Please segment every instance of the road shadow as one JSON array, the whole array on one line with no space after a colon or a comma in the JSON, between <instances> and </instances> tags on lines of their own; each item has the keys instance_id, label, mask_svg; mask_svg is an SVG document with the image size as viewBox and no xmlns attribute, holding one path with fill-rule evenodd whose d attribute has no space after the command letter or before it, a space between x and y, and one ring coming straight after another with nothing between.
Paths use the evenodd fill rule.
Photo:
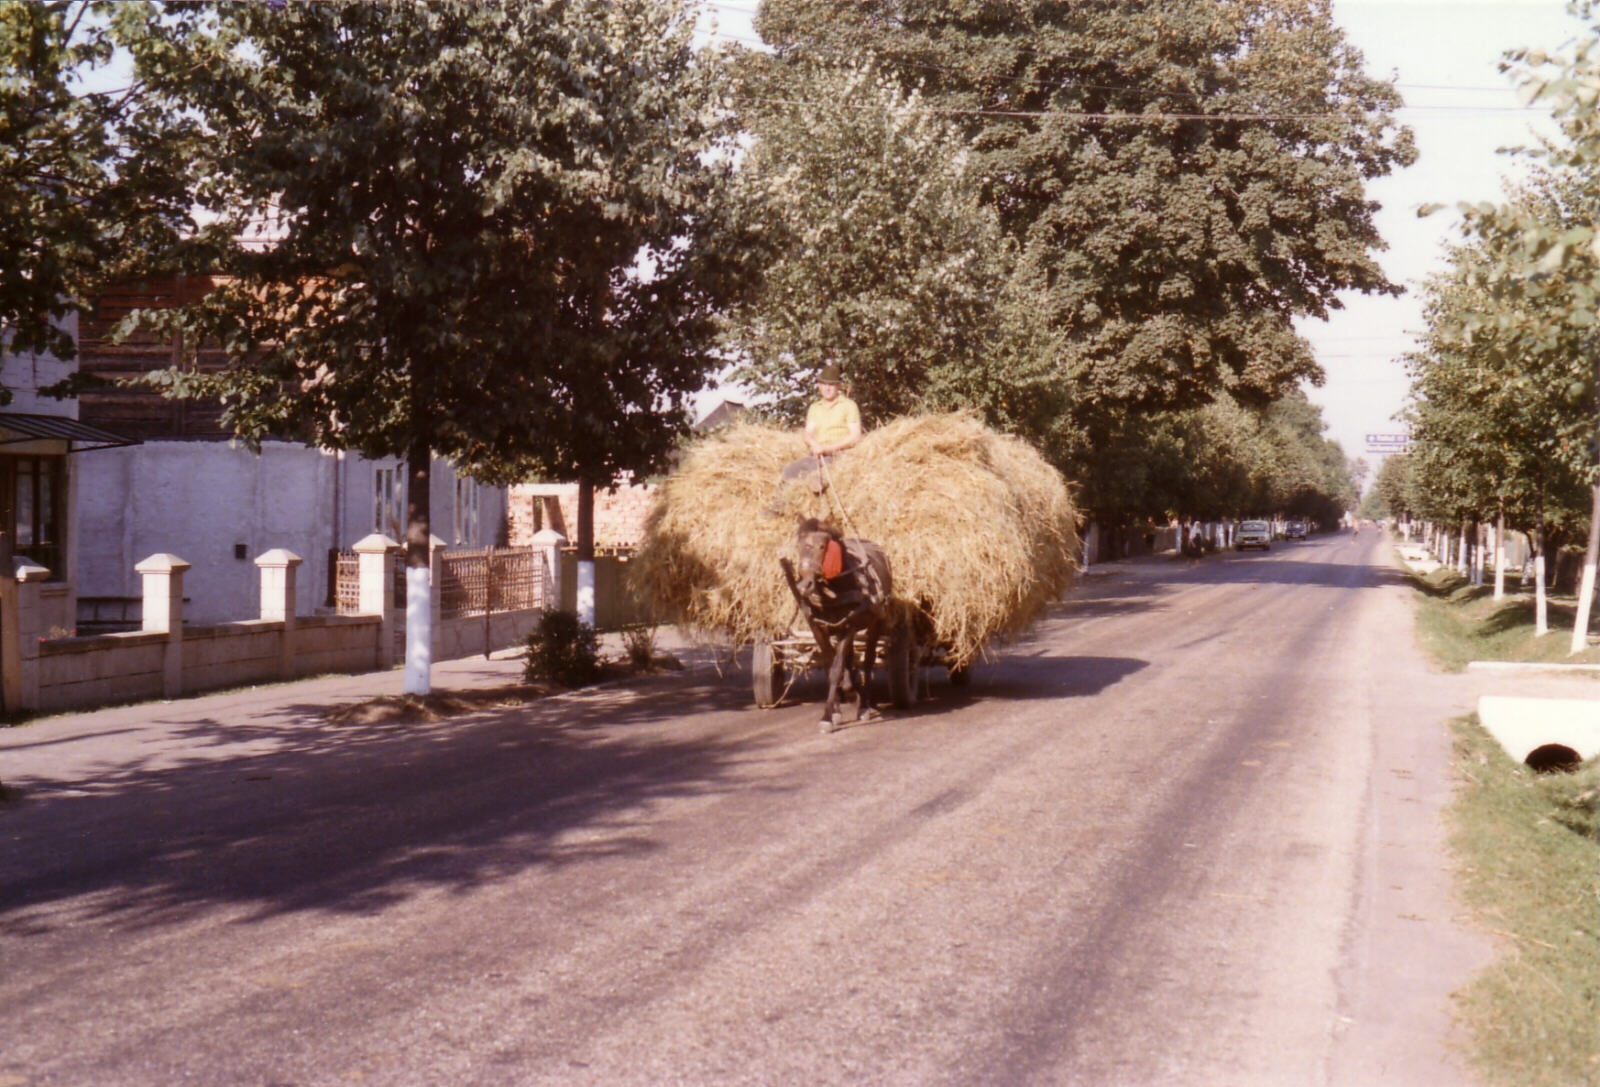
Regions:
<instances>
[{"instance_id":1,"label":"road shadow","mask_svg":"<svg viewBox=\"0 0 1600 1087\"><path fill-rule=\"evenodd\" d=\"M623 691L597 692L423 724L335 725L323 718L328 706L307 704L239 720L168 721L161 751L105 767L91 779L66 783L17 779L22 798L0 809L0 934L26 936L89 917L130 925L161 925L219 906L245 907L247 920L306 910L370 914L430 888L465 890L526 872L656 849L647 811L656 800L730 790L732 767L771 739L707 728L651 728L696 712L713 713L736 704L734 693L720 685L680 683L675 698ZM78 899L66 920L47 907L68 899Z\"/></svg>"},{"instance_id":2,"label":"road shadow","mask_svg":"<svg viewBox=\"0 0 1600 1087\"><path fill-rule=\"evenodd\" d=\"M1200 582L1210 584L1267 584L1350 589L1371 589L1397 585L1410 586L1413 580L1404 572L1388 564L1349 563L1282 557L1277 554L1221 552L1195 560L1179 560L1142 566L1136 574L1122 583L1128 586L1169 586L1190 585Z\"/></svg>"},{"instance_id":3,"label":"road shadow","mask_svg":"<svg viewBox=\"0 0 1600 1087\"><path fill-rule=\"evenodd\" d=\"M1053 605L1049 613L1052 617L1067 616L1079 620L1087 618L1110 617L1134 614L1146 614L1167 610L1172 606L1153 596L1143 594L1118 597L1076 598L1069 597L1065 602Z\"/></svg>"}]
</instances>

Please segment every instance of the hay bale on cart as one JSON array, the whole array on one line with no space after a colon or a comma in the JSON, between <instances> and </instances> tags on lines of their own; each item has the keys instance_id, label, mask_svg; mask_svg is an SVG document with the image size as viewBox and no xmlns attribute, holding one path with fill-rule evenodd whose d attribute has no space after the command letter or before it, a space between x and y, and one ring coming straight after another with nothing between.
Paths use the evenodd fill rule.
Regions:
<instances>
[{"instance_id":1,"label":"hay bale on cart","mask_svg":"<svg viewBox=\"0 0 1600 1087\"><path fill-rule=\"evenodd\" d=\"M866 433L859 445L834 461L828 493L820 497L800 482L779 494L780 517L764 516L784 467L807 453L796 431L750 424L729 428L688 448L678 470L659 488L630 572L636 588L658 616L757 645L792 644L796 605L780 572L779 559L793 554L796 517L828 514L847 535L875 541L887 551L893 569L898 645L920 665L930 650L959 678L991 642L1019 634L1070 586L1076 567L1078 517L1065 479L1028 444L990 429L968 412L900 418Z\"/></svg>"}]
</instances>

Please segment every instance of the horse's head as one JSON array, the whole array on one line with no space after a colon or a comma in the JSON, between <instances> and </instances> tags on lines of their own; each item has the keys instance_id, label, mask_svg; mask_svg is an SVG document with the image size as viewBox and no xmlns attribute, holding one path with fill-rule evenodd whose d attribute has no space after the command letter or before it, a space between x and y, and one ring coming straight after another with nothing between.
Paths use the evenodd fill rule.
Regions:
<instances>
[{"instance_id":1,"label":"horse's head","mask_svg":"<svg viewBox=\"0 0 1600 1087\"><path fill-rule=\"evenodd\" d=\"M839 575L843 567L843 551L839 534L830 524L811 518L804 518L798 522L796 542L798 560L796 568L796 588L805 597L814 598L823 583Z\"/></svg>"}]
</instances>

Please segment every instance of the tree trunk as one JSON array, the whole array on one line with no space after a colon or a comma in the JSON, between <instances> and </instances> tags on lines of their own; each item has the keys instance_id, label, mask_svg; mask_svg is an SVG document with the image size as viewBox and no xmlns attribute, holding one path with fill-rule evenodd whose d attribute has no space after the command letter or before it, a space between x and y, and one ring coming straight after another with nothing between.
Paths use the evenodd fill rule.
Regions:
<instances>
[{"instance_id":1,"label":"tree trunk","mask_svg":"<svg viewBox=\"0 0 1600 1087\"><path fill-rule=\"evenodd\" d=\"M1506 551L1504 539L1505 530L1504 499L1499 503L1494 531L1495 545L1494 555L1495 577L1493 598L1498 601L1505 597L1505 567Z\"/></svg>"},{"instance_id":2,"label":"tree trunk","mask_svg":"<svg viewBox=\"0 0 1600 1087\"><path fill-rule=\"evenodd\" d=\"M1600 482L1591 487L1592 496L1591 519L1577 609L1569 653L1576 653L1587 647L1587 635L1596 577L1596 567L1600 560Z\"/></svg>"},{"instance_id":3,"label":"tree trunk","mask_svg":"<svg viewBox=\"0 0 1600 1087\"><path fill-rule=\"evenodd\" d=\"M1543 524L1542 502L1539 512L1540 522L1535 531L1535 554L1534 569L1536 585L1536 637L1549 633L1548 612L1548 598L1545 578L1546 556L1546 539Z\"/></svg>"},{"instance_id":4,"label":"tree trunk","mask_svg":"<svg viewBox=\"0 0 1600 1087\"><path fill-rule=\"evenodd\" d=\"M578 498L577 584L576 609L579 622L593 629L596 621L595 598L594 523L594 484L588 481L580 481Z\"/></svg>"},{"instance_id":5,"label":"tree trunk","mask_svg":"<svg viewBox=\"0 0 1600 1087\"><path fill-rule=\"evenodd\" d=\"M407 462L407 519L405 535L405 579L406 589L404 693L409 694L428 694L431 690L431 634L432 630L431 575L431 451L424 445L412 445Z\"/></svg>"},{"instance_id":6,"label":"tree trunk","mask_svg":"<svg viewBox=\"0 0 1600 1087\"><path fill-rule=\"evenodd\" d=\"M1545 572L1547 541L1545 530L1545 504L1542 465L1535 463L1535 523L1533 536L1536 607L1536 636L1541 636L1549 632Z\"/></svg>"}]
</instances>

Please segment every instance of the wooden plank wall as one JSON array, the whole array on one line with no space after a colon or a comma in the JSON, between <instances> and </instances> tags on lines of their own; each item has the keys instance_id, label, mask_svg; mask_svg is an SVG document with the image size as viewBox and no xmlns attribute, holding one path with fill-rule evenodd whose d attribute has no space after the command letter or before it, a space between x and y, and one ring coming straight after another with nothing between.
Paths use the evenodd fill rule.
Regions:
<instances>
[{"instance_id":1,"label":"wooden plank wall","mask_svg":"<svg viewBox=\"0 0 1600 1087\"><path fill-rule=\"evenodd\" d=\"M215 282L206 276L140 280L117 285L100 294L93 311L80 321L79 365L82 372L115 381L184 363L180 344L143 331L119 345L110 336L117 324L133 310L167 308L202 298ZM79 394L79 416L82 421L134 439L224 440L229 436L220 425L221 404L216 401L166 400L155 389L108 386ZM220 349L202 349L195 364L202 373L221 369L225 361Z\"/></svg>"}]
</instances>

